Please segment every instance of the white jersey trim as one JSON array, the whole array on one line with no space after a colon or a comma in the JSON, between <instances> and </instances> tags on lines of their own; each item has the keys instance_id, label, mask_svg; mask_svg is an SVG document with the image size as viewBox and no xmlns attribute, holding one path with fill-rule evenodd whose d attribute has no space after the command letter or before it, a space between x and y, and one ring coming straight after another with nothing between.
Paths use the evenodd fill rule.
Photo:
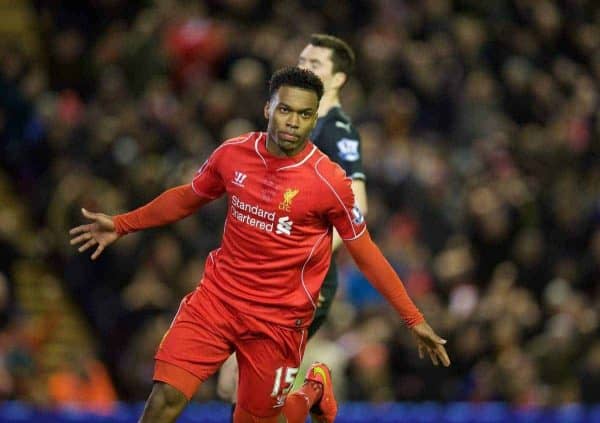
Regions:
<instances>
[{"instance_id":1,"label":"white jersey trim","mask_svg":"<svg viewBox=\"0 0 600 423\"><path fill-rule=\"evenodd\" d=\"M241 139L240 138L242 137L238 137L224 142L214 150L211 154L211 156L216 152L222 148L228 146L233 145L242 144L248 141L256 132L250 132L247 136Z\"/></svg>"},{"instance_id":2,"label":"white jersey trim","mask_svg":"<svg viewBox=\"0 0 600 423\"><path fill-rule=\"evenodd\" d=\"M329 233L329 230L323 233L315 243L312 248L303 266L302 265L301 278L301 282L304 290L312 305L315 311L317 307L312 298L305 283L304 279L304 275L305 269L308 263L312 257L314 252L316 248L320 243L323 238Z\"/></svg>"},{"instance_id":3,"label":"white jersey trim","mask_svg":"<svg viewBox=\"0 0 600 423\"><path fill-rule=\"evenodd\" d=\"M366 224L365 226L361 232L357 235L351 238L342 238L342 241L350 241L355 240L359 238L364 234L367 229Z\"/></svg>"},{"instance_id":4,"label":"white jersey trim","mask_svg":"<svg viewBox=\"0 0 600 423\"><path fill-rule=\"evenodd\" d=\"M306 162L317 150L317 147L313 145L313 149L309 152L305 158L299 162L294 164L281 167L276 169L276 171L280 171L300 166ZM267 149L266 143L267 143L267 135L268 134L264 133L256 139L255 144L255 150L257 154L261 159L267 168L266 160L260 152L258 146L260 141L263 136L265 137L265 149Z\"/></svg>"},{"instance_id":5,"label":"white jersey trim","mask_svg":"<svg viewBox=\"0 0 600 423\"><path fill-rule=\"evenodd\" d=\"M266 133L263 133L256 139L254 149L255 147L255 151L262 161L265 166L266 168L267 166L267 164L265 159L261 153L260 152L258 146L260 141L263 136L265 136L266 139ZM266 140L265 143L266 145Z\"/></svg>"},{"instance_id":6,"label":"white jersey trim","mask_svg":"<svg viewBox=\"0 0 600 423\"><path fill-rule=\"evenodd\" d=\"M197 196L202 197L203 195L198 191L196 189L194 185L194 181L198 175L196 175L193 179L191 185L192 189Z\"/></svg>"},{"instance_id":7,"label":"white jersey trim","mask_svg":"<svg viewBox=\"0 0 600 423\"><path fill-rule=\"evenodd\" d=\"M176 313L173 318L169 326L169 329L171 329L175 323L183 306L186 300L185 296L180 302L179 306ZM200 286L196 287L196 290L200 288L198 287Z\"/></svg>"},{"instance_id":8,"label":"white jersey trim","mask_svg":"<svg viewBox=\"0 0 600 423\"><path fill-rule=\"evenodd\" d=\"M304 159L297 163L290 165L289 165L276 169L276 171L279 171L296 167L300 166L306 162L317 150L317 147L313 145L313 148Z\"/></svg>"},{"instance_id":9,"label":"white jersey trim","mask_svg":"<svg viewBox=\"0 0 600 423\"><path fill-rule=\"evenodd\" d=\"M226 146L233 145L242 144L249 140L256 132L250 132L245 138L238 139L242 137L235 138L231 140L223 142L220 146L215 149L205 161L198 170L194 176L191 183L194 193L199 196L204 197L215 199L216 197L209 196L205 194L198 191L194 185L195 180L201 175L204 169L208 163L208 161L217 151Z\"/></svg>"},{"instance_id":10,"label":"white jersey trim","mask_svg":"<svg viewBox=\"0 0 600 423\"><path fill-rule=\"evenodd\" d=\"M302 332L301 338L298 349L299 356L301 359L301 361L303 357L302 350L302 346L304 342L304 337L306 330L304 329L302 329L301 334Z\"/></svg>"}]
</instances>

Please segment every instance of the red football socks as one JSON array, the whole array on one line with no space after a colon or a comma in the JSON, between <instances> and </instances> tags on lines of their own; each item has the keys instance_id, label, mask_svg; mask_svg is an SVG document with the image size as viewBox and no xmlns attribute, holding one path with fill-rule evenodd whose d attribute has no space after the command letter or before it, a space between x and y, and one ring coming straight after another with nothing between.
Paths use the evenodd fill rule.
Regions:
<instances>
[{"instance_id":1,"label":"red football socks","mask_svg":"<svg viewBox=\"0 0 600 423\"><path fill-rule=\"evenodd\" d=\"M322 387L319 383L313 382L307 382L300 389L288 395L283 409L283 413L289 423L304 423L312 406L321 398L322 392Z\"/></svg>"}]
</instances>

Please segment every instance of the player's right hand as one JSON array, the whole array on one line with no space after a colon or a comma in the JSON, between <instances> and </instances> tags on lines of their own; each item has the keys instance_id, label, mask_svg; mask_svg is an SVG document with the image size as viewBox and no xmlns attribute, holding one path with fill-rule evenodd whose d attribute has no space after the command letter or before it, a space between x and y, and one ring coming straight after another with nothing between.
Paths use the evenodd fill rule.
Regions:
<instances>
[{"instance_id":1,"label":"player's right hand","mask_svg":"<svg viewBox=\"0 0 600 423\"><path fill-rule=\"evenodd\" d=\"M70 241L70 245L82 244L78 249L79 252L83 252L96 245L97 246L91 257L92 260L97 259L106 247L118 239L121 236L116 232L114 223L111 216L101 213L93 213L82 208L82 215L93 222L73 228L68 232L73 237Z\"/></svg>"}]
</instances>

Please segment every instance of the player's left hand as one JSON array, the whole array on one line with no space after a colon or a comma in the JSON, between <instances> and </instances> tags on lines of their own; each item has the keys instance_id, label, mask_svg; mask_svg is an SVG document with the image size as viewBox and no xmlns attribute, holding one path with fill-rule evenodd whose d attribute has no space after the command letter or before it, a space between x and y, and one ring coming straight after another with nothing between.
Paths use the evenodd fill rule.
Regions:
<instances>
[{"instance_id":1,"label":"player's left hand","mask_svg":"<svg viewBox=\"0 0 600 423\"><path fill-rule=\"evenodd\" d=\"M451 362L444 346L447 341L438 336L428 324L425 321L410 328L418 346L419 356L422 360L424 357L426 351L435 367L441 362L446 367L450 366Z\"/></svg>"}]
</instances>

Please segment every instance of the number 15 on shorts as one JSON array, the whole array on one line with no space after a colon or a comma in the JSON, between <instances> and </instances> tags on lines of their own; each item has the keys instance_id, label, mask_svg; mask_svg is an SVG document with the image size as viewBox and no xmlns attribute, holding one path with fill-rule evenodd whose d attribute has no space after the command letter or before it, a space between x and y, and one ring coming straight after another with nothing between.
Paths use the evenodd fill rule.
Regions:
<instances>
[{"instance_id":1,"label":"number 15 on shorts","mask_svg":"<svg viewBox=\"0 0 600 423\"><path fill-rule=\"evenodd\" d=\"M272 392L270 397L278 397L282 395L286 395L292 387L297 373L298 373L298 368L284 367L278 367L275 372L275 379Z\"/></svg>"}]
</instances>

